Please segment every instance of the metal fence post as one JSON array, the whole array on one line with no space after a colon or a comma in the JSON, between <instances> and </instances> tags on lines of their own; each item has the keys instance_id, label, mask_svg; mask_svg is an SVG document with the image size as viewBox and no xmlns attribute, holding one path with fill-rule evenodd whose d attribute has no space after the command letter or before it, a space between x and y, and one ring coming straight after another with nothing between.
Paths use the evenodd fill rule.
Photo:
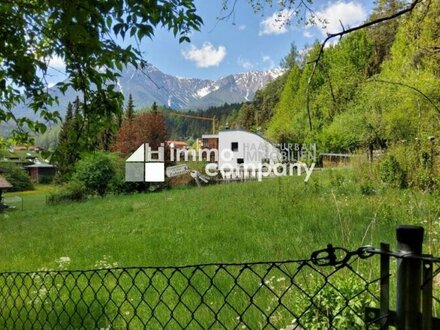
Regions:
<instances>
[{"instance_id":1,"label":"metal fence post","mask_svg":"<svg viewBox=\"0 0 440 330\"><path fill-rule=\"evenodd\" d=\"M380 251L384 253L380 255L380 271L381 275L380 282L380 320L381 330L387 330L389 323L389 308L390 308L389 304L390 300L389 293L390 269L390 258L389 254L390 250L389 244L381 243L380 247Z\"/></svg>"},{"instance_id":2,"label":"metal fence post","mask_svg":"<svg viewBox=\"0 0 440 330\"><path fill-rule=\"evenodd\" d=\"M397 330L416 330L421 328L422 319L421 318L421 294L422 272L422 260L410 257L422 254L422 247L424 231L423 227L413 226L398 226L396 232L398 247L398 252L403 256L398 259L397 270L397 304L396 308L397 326Z\"/></svg>"}]
</instances>

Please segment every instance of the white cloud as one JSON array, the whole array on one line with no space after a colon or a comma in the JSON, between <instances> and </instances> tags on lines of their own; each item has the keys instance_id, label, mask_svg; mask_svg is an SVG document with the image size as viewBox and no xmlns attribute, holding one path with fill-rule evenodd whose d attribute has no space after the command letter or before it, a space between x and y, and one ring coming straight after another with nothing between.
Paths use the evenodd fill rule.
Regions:
<instances>
[{"instance_id":1,"label":"white cloud","mask_svg":"<svg viewBox=\"0 0 440 330\"><path fill-rule=\"evenodd\" d=\"M339 1L331 4L329 6L320 11L316 12L316 15L320 18L325 20L324 26L319 27L321 31L325 36L327 32L328 33L336 33L342 31L341 22L346 27L361 23L367 18L367 13L365 9L361 4L356 1L342 2L344 1Z\"/></svg>"},{"instance_id":2,"label":"white cloud","mask_svg":"<svg viewBox=\"0 0 440 330\"><path fill-rule=\"evenodd\" d=\"M239 57L238 56L237 63L245 69L248 70L252 69L254 67L253 63L246 59Z\"/></svg>"},{"instance_id":3,"label":"white cloud","mask_svg":"<svg viewBox=\"0 0 440 330\"><path fill-rule=\"evenodd\" d=\"M293 14L292 10L284 9L274 13L274 14L260 22L260 28L259 35L282 34L288 32L287 26Z\"/></svg>"},{"instance_id":4,"label":"white cloud","mask_svg":"<svg viewBox=\"0 0 440 330\"><path fill-rule=\"evenodd\" d=\"M241 31L245 30L247 27L246 25L242 24L243 25L239 25L238 30Z\"/></svg>"},{"instance_id":5,"label":"white cloud","mask_svg":"<svg viewBox=\"0 0 440 330\"><path fill-rule=\"evenodd\" d=\"M210 42L206 42L199 48L193 45L188 49L182 51L182 54L186 60L192 61L196 63L196 67L205 68L213 66L218 66L226 56L226 49L224 46L214 47Z\"/></svg>"},{"instance_id":6,"label":"white cloud","mask_svg":"<svg viewBox=\"0 0 440 330\"><path fill-rule=\"evenodd\" d=\"M313 37L313 33L306 29L305 31L304 29L303 36L306 38L311 38Z\"/></svg>"},{"instance_id":7,"label":"white cloud","mask_svg":"<svg viewBox=\"0 0 440 330\"><path fill-rule=\"evenodd\" d=\"M49 67L56 69L64 69L65 67L65 63L63 59L61 57L57 56L54 56L49 59Z\"/></svg>"}]
</instances>

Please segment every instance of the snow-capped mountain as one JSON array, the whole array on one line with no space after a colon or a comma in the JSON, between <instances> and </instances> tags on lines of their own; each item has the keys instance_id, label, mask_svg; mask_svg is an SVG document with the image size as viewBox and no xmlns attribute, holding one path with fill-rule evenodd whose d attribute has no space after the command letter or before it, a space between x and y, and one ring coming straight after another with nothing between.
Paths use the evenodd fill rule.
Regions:
<instances>
[{"instance_id":1,"label":"snow-capped mountain","mask_svg":"<svg viewBox=\"0 0 440 330\"><path fill-rule=\"evenodd\" d=\"M283 70L279 68L267 71L255 71L229 75L216 80L207 80L192 78L183 78L166 74L150 64L142 70L129 67L122 72L118 80L118 86L124 95L126 103L131 93L136 108L151 106L153 102L170 107L176 110L205 109L211 106L218 106L227 103L239 103L252 100L257 90L263 87L269 82L282 74ZM64 95L59 90L52 88L52 94L58 97L59 104L51 108L58 111L63 118L68 104L74 101L78 93L69 88ZM15 116L37 119L37 115L23 104L19 104L14 110Z\"/></svg>"},{"instance_id":2,"label":"snow-capped mountain","mask_svg":"<svg viewBox=\"0 0 440 330\"><path fill-rule=\"evenodd\" d=\"M129 68L123 72L119 80L119 85L126 98L132 94L136 107L150 106L154 102L176 109L194 109L198 108L202 109L212 106L221 105L226 102L229 103L251 101L256 91L283 73L283 69L275 69L267 71L255 71L229 75L216 80L206 80L191 78L183 78L165 74L153 66L149 66L143 70L133 68Z\"/></svg>"}]
</instances>

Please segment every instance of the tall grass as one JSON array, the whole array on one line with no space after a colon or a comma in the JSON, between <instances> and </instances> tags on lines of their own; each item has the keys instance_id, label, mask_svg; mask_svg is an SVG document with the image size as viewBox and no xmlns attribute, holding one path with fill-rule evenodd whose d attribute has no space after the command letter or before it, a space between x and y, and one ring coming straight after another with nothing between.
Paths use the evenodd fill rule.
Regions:
<instances>
[{"instance_id":1,"label":"tall grass","mask_svg":"<svg viewBox=\"0 0 440 330\"><path fill-rule=\"evenodd\" d=\"M304 183L302 178L293 177L269 179L264 181L210 186L201 188L175 189L158 193L112 196L90 200L86 202L52 206L46 206L44 196L31 207L0 215L0 232L2 244L0 248L0 270L19 270L58 269L57 260L61 257L69 257L71 261L66 267L80 269L93 267L103 261L120 266L143 265L177 265L213 262L234 262L289 259L308 257L312 251L325 247L329 243L351 249L367 244L377 245L382 241L393 243L395 227L398 223L424 224L432 228L428 241L432 252L436 253L437 228L440 209L436 196L407 190L383 189L370 196L363 195L350 170L334 170L314 173L308 183Z\"/></svg>"},{"instance_id":2,"label":"tall grass","mask_svg":"<svg viewBox=\"0 0 440 330\"><path fill-rule=\"evenodd\" d=\"M335 314L345 308L337 319L341 328L364 328L363 321L359 316L364 307L378 305L370 296L358 295L365 287L348 267L327 280L307 267L294 280L311 292L310 297L290 284L288 276L261 269L261 279L249 268L238 267L235 272L247 271L238 280L237 294L228 294L235 282L227 273L212 279L206 278L203 272L191 279L192 286L187 290L189 280L178 273L172 288L168 287L171 279L161 276L154 279L142 267L135 277L123 268L106 271L63 273L45 271L37 273L10 275L3 271L109 268L128 266L156 266L227 262L264 261L308 258L312 251L323 248L329 243L351 249L368 244L377 245L382 241L394 243L395 226L399 223L424 225L428 231L425 250L438 255L439 204L437 195L382 187L366 192L354 178L352 171L346 169L314 173L310 181L305 184L301 178L276 178L263 181L210 186L201 188L182 188L156 193L114 196L93 199L86 202L51 206L44 204L47 191L41 190L23 197L32 199L29 207L0 215L0 273L3 279L0 291L7 307L0 318L0 323L8 327L15 316L23 321L24 327L42 325L81 326L125 328L129 323L132 328L142 328L142 317L156 317L148 326L161 328L172 315L183 324L198 323L208 327L215 321L213 310L231 327L242 326L258 328L265 324L264 315L271 315L271 323L283 327L296 322L291 313L298 315L305 311L301 319L311 330L329 327L321 313ZM261 310L252 308L241 320L236 311L221 308L226 301L240 312L251 298L240 290L240 286L254 293L263 284L263 290L256 297ZM353 272L362 272L367 280L377 279L378 259L372 258L352 265ZM177 309L173 313L157 301L165 301ZM208 284L216 287L205 292L204 297L192 290L206 290ZM164 292L161 297L150 285L154 285ZM162 306L154 313L148 304ZM286 309L275 302L283 301L290 306ZM216 275L216 267L204 270ZM204 300L213 304L196 307ZM438 286L436 281L433 289L438 297ZM186 306L179 304L179 299L185 299ZM190 268L195 275L200 268ZM141 289L129 289L134 284ZM371 292L376 292L378 287L371 287ZM135 316L133 306L138 306ZM288 273L295 274L295 267Z\"/></svg>"}]
</instances>

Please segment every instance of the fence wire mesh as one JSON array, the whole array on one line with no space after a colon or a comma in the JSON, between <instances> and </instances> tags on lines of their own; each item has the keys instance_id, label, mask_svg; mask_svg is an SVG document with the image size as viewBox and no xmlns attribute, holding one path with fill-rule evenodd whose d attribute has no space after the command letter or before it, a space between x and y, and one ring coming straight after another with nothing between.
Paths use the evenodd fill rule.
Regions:
<instances>
[{"instance_id":1,"label":"fence wire mesh","mask_svg":"<svg viewBox=\"0 0 440 330\"><path fill-rule=\"evenodd\" d=\"M349 263L338 266L318 266L310 260L300 260L280 262L233 264L213 264L178 267L140 267L74 271L52 271L0 273L0 328L15 329L93 328L106 329L180 329L261 329L265 328L286 329L365 329L363 310L365 306L378 306L378 289L371 273L367 275L354 267L355 258Z\"/></svg>"},{"instance_id":2,"label":"fence wire mesh","mask_svg":"<svg viewBox=\"0 0 440 330\"><path fill-rule=\"evenodd\" d=\"M0 272L0 328L7 329L224 329L379 329L377 325L365 324L365 307L379 307L379 289L380 279L378 263L379 259L361 249L351 252L341 249L331 247L313 254L310 259L278 262L227 264L211 264L176 267L141 267L26 272ZM433 276L433 316L437 316L440 308L440 263L434 263Z\"/></svg>"}]
</instances>

